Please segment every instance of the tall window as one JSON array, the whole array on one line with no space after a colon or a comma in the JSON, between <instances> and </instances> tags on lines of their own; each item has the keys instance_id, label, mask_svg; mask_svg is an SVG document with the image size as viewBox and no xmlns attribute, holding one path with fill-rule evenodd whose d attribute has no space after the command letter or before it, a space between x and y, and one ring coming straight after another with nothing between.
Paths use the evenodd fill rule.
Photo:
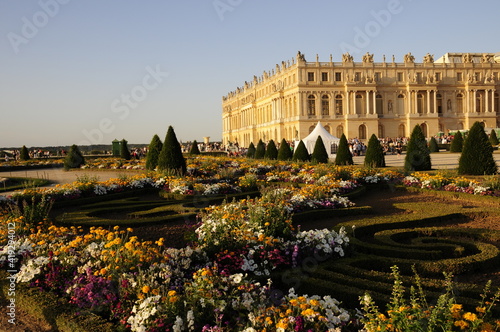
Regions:
<instances>
[{"instance_id":1,"label":"tall window","mask_svg":"<svg viewBox=\"0 0 500 332\"><path fill-rule=\"evenodd\" d=\"M343 134L344 132L343 127L344 126L340 125L338 127L337 125L336 132L336 136L340 138Z\"/></svg>"},{"instance_id":2,"label":"tall window","mask_svg":"<svg viewBox=\"0 0 500 332\"><path fill-rule=\"evenodd\" d=\"M374 79L377 83L378 82L381 80L381 73L379 72L375 72L374 75Z\"/></svg>"},{"instance_id":3,"label":"tall window","mask_svg":"<svg viewBox=\"0 0 500 332\"><path fill-rule=\"evenodd\" d=\"M308 115L315 115L316 113L316 99L314 95L309 95L308 98Z\"/></svg>"},{"instance_id":4,"label":"tall window","mask_svg":"<svg viewBox=\"0 0 500 332\"><path fill-rule=\"evenodd\" d=\"M362 124L362 125L359 126L359 135L358 135L360 139L366 139L366 126Z\"/></svg>"},{"instance_id":5,"label":"tall window","mask_svg":"<svg viewBox=\"0 0 500 332\"><path fill-rule=\"evenodd\" d=\"M354 79L354 81L359 82L361 79L361 72L355 72Z\"/></svg>"},{"instance_id":6,"label":"tall window","mask_svg":"<svg viewBox=\"0 0 500 332\"><path fill-rule=\"evenodd\" d=\"M335 81L342 81L342 73L340 72L336 72L335 75Z\"/></svg>"},{"instance_id":7,"label":"tall window","mask_svg":"<svg viewBox=\"0 0 500 332\"><path fill-rule=\"evenodd\" d=\"M329 115L329 97L327 95L323 95L322 98L322 115Z\"/></svg>"},{"instance_id":8,"label":"tall window","mask_svg":"<svg viewBox=\"0 0 500 332\"><path fill-rule=\"evenodd\" d=\"M326 72L322 72L322 76L320 77L322 77L322 81L328 81L328 73Z\"/></svg>"},{"instance_id":9,"label":"tall window","mask_svg":"<svg viewBox=\"0 0 500 332\"><path fill-rule=\"evenodd\" d=\"M457 75L457 81L463 81L463 74L460 72L459 72L455 75Z\"/></svg>"},{"instance_id":10,"label":"tall window","mask_svg":"<svg viewBox=\"0 0 500 332\"><path fill-rule=\"evenodd\" d=\"M464 112L463 107L463 96L462 94L458 94L457 97L457 111L458 113L462 113Z\"/></svg>"},{"instance_id":11,"label":"tall window","mask_svg":"<svg viewBox=\"0 0 500 332\"><path fill-rule=\"evenodd\" d=\"M314 78L314 72L308 72L308 81L312 81L316 80Z\"/></svg>"},{"instance_id":12,"label":"tall window","mask_svg":"<svg viewBox=\"0 0 500 332\"><path fill-rule=\"evenodd\" d=\"M398 72L397 75L397 80L398 82L402 82L403 80L403 74L402 72Z\"/></svg>"},{"instance_id":13,"label":"tall window","mask_svg":"<svg viewBox=\"0 0 500 332\"><path fill-rule=\"evenodd\" d=\"M435 81L441 81L441 74L442 73L439 72L435 73Z\"/></svg>"},{"instance_id":14,"label":"tall window","mask_svg":"<svg viewBox=\"0 0 500 332\"><path fill-rule=\"evenodd\" d=\"M437 106L437 111L438 113L442 113L442 98L441 94L436 94Z\"/></svg>"},{"instance_id":15,"label":"tall window","mask_svg":"<svg viewBox=\"0 0 500 332\"><path fill-rule=\"evenodd\" d=\"M340 115L343 114L343 105L342 94L341 96L340 94L335 97L335 110L336 114Z\"/></svg>"}]
</instances>

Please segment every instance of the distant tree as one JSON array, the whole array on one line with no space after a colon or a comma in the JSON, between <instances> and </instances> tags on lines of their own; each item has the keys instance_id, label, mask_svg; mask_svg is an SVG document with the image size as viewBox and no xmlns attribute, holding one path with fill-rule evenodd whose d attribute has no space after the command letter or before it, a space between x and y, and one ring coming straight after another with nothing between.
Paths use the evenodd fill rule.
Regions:
<instances>
[{"instance_id":1,"label":"distant tree","mask_svg":"<svg viewBox=\"0 0 500 332\"><path fill-rule=\"evenodd\" d=\"M146 160L146 169L149 170L153 170L157 167L158 163L158 159L163 145L159 136L155 134L152 139L149 145Z\"/></svg>"},{"instance_id":2,"label":"distant tree","mask_svg":"<svg viewBox=\"0 0 500 332\"><path fill-rule=\"evenodd\" d=\"M500 143L497 136L496 131L493 129L492 128L490 135L489 140L492 146L496 146L500 144Z\"/></svg>"},{"instance_id":3,"label":"distant tree","mask_svg":"<svg viewBox=\"0 0 500 332\"><path fill-rule=\"evenodd\" d=\"M194 140L192 144L190 149L189 154L194 155L200 155L201 153L199 149L198 144L196 140Z\"/></svg>"},{"instance_id":4,"label":"distant tree","mask_svg":"<svg viewBox=\"0 0 500 332\"><path fill-rule=\"evenodd\" d=\"M158 170L163 171L173 171L181 173L179 174L184 174L186 170L186 161L182 154L182 149L177 139L174 131L172 127L173 126L169 126L167 132L162 149L159 156L158 163Z\"/></svg>"},{"instance_id":5,"label":"distant tree","mask_svg":"<svg viewBox=\"0 0 500 332\"><path fill-rule=\"evenodd\" d=\"M452 140L450 146L450 152L462 152L464 140L463 141L463 137L460 131L457 131Z\"/></svg>"},{"instance_id":6,"label":"distant tree","mask_svg":"<svg viewBox=\"0 0 500 332\"><path fill-rule=\"evenodd\" d=\"M310 161L310 157L307 149L305 146L304 142L301 140L295 149L292 159L294 161Z\"/></svg>"},{"instance_id":7,"label":"distant tree","mask_svg":"<svg viewBox=\"0 0 500 332\"><path fill-rule=\"evenodd\" d=\"M419 171L430 170L432 166L431 164L430 151L420 125L416 125L413 130L409 140L407 146L404 168L407 172L415 171Z\"/></svg>"},{"instance_id":8,"label":"distant tree","mask_svg":"<svg viewBox=\"0 0 500 332\"><path fill-rule=\"evenodd\" d=\"M321 136L318 136L317 140L316 140L315 144L311 158L311 161L317 163L328 163L328 154L327 152Z\"/></svg>"},{"instance_id":9,"label":"distant tree","mask_svg":"<svg viewBox=\"0 0 500 332\"><path fill-rule=\"evenodd\" d=\"M263 159L265 156L266 149L265 145L262 140L259 140L258 144L257 145L255 155L255 159Z\"/></svg>"},{"instance_id":10,"label":"distant tree","mask_svg":"<svg viewBox=\"0 0 500 332\"><path fill-rule=\"evenodd\" d=\"M347 140L345 134L342 134L341 138L340 139L335 160L335 165L352 165L354 164L351 152L350 152Z\"/></svg>"},{"instance_id":11,"label":"distant tree","mask_svg":"<svg viewBox=\"0 0 500 332\"><path fill-rule=\"evenodd\" d=\"M266 148L265 155L265 159L268 159L273 160L277 159L278 154L278 150L275 144L274 140L271 139L268 143Z\"/></svg>"},{"instance_id":12,"label":"distant tree","mask_svg":"<svg viewBox=\"0 0 500 332\"><path fill-rule=\"evenodd\" d=\"M435 137L432 137L429 142L429 149L431 153L434 153L439 152L439 149L437 141Z\"/></svg>"},{"instance_id":13,"label":"distant tree","mask_svg":"<svg viewBox=\"0 0 500 332\"><path fill-rule=\"evenodd\" d=\"M85 162L84 158L77 145L72 145L64 160L63 165L65 170L67 170L73 168L78 168L85 164Z\"/></svg>"},{"instance_id":14,"label":"distant tree","mask_svg":"<svg viewBox=\"0 0 500 332\"><path fill-rule=\"evenodd\" d=\"M291 160L293 156L293 153L288 143L285 139L282 139L278 153L277 159L286 161L287 160Z\"/></svg>"},{"instance_id":15,"label":"distant tree","mask_svg":"<svg viewBox=\"0 0 500 332\"><path fill-rule=\"evenodd\" d=\"M122 159L129 160L131 159L131 155L127 144L129 143L124 139L122 139L120 146L120 156Z\"/></svg>"},{"instance_id":16,"label":"distant tree","mask_svg":"<svg viewBox=\"0 0 500 332\"><path fill-rule=\"evenodd\" d=\"M480 122L475 122L471 128L468 135L464 143L462 153L459 160L458 174L481 175L491 175L497 173L497 166L493 157L493 148Z\"/></svg>"},{"instance_id":17,"label":"distant tree","mask_svg":"<svg viewBox=\"0 0 500 332\"><path fill-rule=\"evenodd\" d=\"M23 145L20 152L20 160L21 160L25 161L30 159L29 152L25 145Z\"/></svg>"},{"instance_id":18,"label":"distant tree","mask_svg":"<svg viewBox=\"0 0 500 332\"><path fill-rule=\"evenodd\" d=\"M364 163L364 167L386 167L384 152L383 148L379 140L375 134L372 134L369 140L365 156Z\"/></svg>"},{"instance_id":19,"label":"distant tree","mask_svg":"<svg viewBox=\"0 0 500 332\"><path fill-rule=\"evenodd\" d=\"M256 149L253 143L254 142L251 142L248 148L246 156L248 158L253 158L255 157Z\"/></svg>"}]
</instances>

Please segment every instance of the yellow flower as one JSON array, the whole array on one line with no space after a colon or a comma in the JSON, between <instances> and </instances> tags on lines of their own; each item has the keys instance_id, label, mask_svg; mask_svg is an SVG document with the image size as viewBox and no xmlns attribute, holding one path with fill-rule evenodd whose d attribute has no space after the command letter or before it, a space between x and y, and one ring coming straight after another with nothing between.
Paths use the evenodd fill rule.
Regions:
<instances>
[{"instance_id":1,"label":"yellow flower","mask_svg":"<svg viewBox=\"0 0 500 332\"><path fill-rule=\"evenodd\" d=\"M168 296L171 297L175 296L177 294L175 290L171 290L168 292Z\"/></svg>"},{"instance_id":2,"label":"yellow flower","mask_svg":"<svg viewBox=\"0 0 500 332\"><path fill-rule=\"evenodd\" d=\"M464 319L469 321L471 322L475 322L473 321L477 320L477 315L473 313L468 312L463 315L463 317Z\"/></svg>"},{"instance_id":3,"label":"yellow flower","mask_svg":"<svg viewBox=\"0 0 500 332\"><path fill-rule=\"evenodd\" d=\"M98 272L102 275L105 275L107 272L108 271L104 268L103 268Z\"/></svg>"},{"instance_id":4,"label":"yellow flower","mask_svg":"<svg viewBox=\"0 0 500 332\"><path fill-rule=\"evenodd\" d=\"M476 311L479 313L484 313L486 312L486 308L484 307L476 307Z\"/></svg>"},{"instance_id":5,"label":"yellow flower","mask_svg":"<svg viewBox=\"0 0 500 332\"><path fill-rule=\"evenodd\" d=\"M468 323L467 322L463 320L459 320L454 323L455 326L460 327L460 329L464 330L465 329L468 327Z\"/></svg>"},{"instance_id":6,"label":"yellow flower","mask_svg":"<svg viewBox=\"0 0 500 332\"><path fill-rule=\"evenodd\" d=\"M150 289L150 286L146 285L142 287L142 292L146 294L149 293Z\"/></svg>"}]
</instances>

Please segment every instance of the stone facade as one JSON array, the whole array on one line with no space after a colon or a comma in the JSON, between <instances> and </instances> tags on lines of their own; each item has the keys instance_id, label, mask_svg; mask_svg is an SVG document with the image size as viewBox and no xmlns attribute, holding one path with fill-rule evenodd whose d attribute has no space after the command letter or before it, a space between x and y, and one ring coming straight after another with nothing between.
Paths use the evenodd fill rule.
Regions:
<instances>
[{"instance_id":1,"label":"stone facade","mask_svg":"<svg viewBox=\"0 0 500 332\"><path fill-rule=\"evenodd\" d=\"M380 137L396 137L409 136L415 124L421 125L424 133L427 137L450 130L467 129L476 121L482 122L486 128L500 127L499 83L500 69L500 58L498 53L448 53L436 60L428 53L419 64L410 52L404 56L403 62L396 62L393 56L378 63L373 61L373 54L366 53L358 63L350 54L343 54L341 62L333 62L331 55L329 62L320 62L316 55L316 61L308 62L300 51L295 58L281 63L274 68L231 92L222 98L223 144L236 143L245 147L252 142L274 140L279 143L282 138L292 141L306 137L319 121L333 135L339 137L344 133L349 138L368 139L373 133Z\"/></svg>"}]
</instances>

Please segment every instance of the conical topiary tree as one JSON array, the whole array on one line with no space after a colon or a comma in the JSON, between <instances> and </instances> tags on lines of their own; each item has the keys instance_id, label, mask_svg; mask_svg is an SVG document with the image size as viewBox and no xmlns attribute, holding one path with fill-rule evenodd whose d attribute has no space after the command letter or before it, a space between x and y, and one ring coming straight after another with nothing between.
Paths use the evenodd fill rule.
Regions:
<instances>
[{"instance_id":1,"label":"conical topiary tree","mask_svg":"<svg viewBox=\"0 0 500 332\"><path fill-rule=\"evenodd\" d=\"M439 149L437 141L435 138L436 137L432 137L429 142L429 150L432 154L433 153L439 152Z\"/></svg>"},{"instance_id":2,"label":"conical topiary tree","mask_svg":"<svg viewBox=\"0 0 500 332\"><path fill-rule=\"evenodd\" d=\"M29 152L25 145L23 145L20 151L20 160L21 160L25 161L30 159Z\"/></svg>"},{"instance_id":3,"label":"conical topiary tree","mask_svg":"<svg viewBox=\"0 0 500 332\"><path fill-rule=\"evenodd\" d=\"M159 136L155 134L152 139L149 145L146 160L146 169L149 170L153 170L157 167L158 163L158 159L163 145Z\"/></svg>"},{"instance_id":4,"label":"conical topiary tree","mask_svg":"<svg viewBox=\"0 0 500 332\"><path fill-rule=\"evenodd\" d=\"M63 165L66 170L73 168L78 168L85 164L85 162L84 158L77 145L72 145L69 151L64 160Z\"/></svg>"},{"instance_id":5,"label":"conical topiary tree","mask_svg":"<svg viewBox=\"0 0 500 332\"><path fill-rule=\"evenodd\" d=\"M500 144L500 143L497 136L496 131L493 129L492 128L490 135L489 140L492 146L496 146Z\"/></svg>"},{"instance_id":6,"label":"conical topiary tree","mask_svg":"<svg viewBox=\"0 0 500 332\"><path fill-rule=\"evenodd\" d=\"M493 148L480 122L475 122L470 130L467 138L464 143L462 153L459 160L458 174L481 175L491 175L497 173L497 166L493 157Z\"/></svg>"},{"instance_id":7,"label":"conical topiary tree","mask_svg":"<svg viewBox=\"0 0 500 332\"><path fill-rule=\"evenodd\" d=\"M460 131L457 131L452 140L450 147L450 152L462 152L463 145L464 141L463 142L463 137Z\"/></svg>"},{"instance_id":8,"label":"conical topiary tree","mask_svg":"<svg viewBox=\"0 0 500 332\"><path fill-rule=\"evenodd\" d=\"M263 159L265 156L266 149L265 145L261 139L260 139L257 145L254 159Z\"/></svg>"},{"instance_id":9,"label":"conical topiary tree","mask_svg":"<svg viewBox=\"0 0 500 332\"><path fill-rule=\"evenodd\" d=\"M248 148L246 156L248 158L254 158L255 156L256 149L253 143L254 142L251 142Z\"/></svg>"},{"instance_id":10,"label":"conical topiary tree","mask_svg":"<svg viewBox=\"0 0 500 332\"><path fill-rule=\"evenodd\" d=\"M295 161L301 161L305 162L306 161L310 161L310 157L306 147L302 140L301 140L295 149L293 155L292 160Z\"/></svg>"},{"instance_id":11,"label":"conical topiary tree","mask_svg":"<svg viewBox=\"0 0 500 332\"><path fill-rule=\"evenodd\" d=\"M162 149L159 156L158 161L158 171L172 171L184 174L186 170L186 163L185 159L182 154L182 150L180 144L177 139L174 131L171 125L170 127L169 125Z\"/></svg>"},{"instance_id":12,"label":"conical topiary tree","mask_svg":"<svg viewBox=\"0 0 500 332\"><path fill-rule=\"evenodd\" d=\"M122 139L120 146L120 156L122 159L129 160L131 159L131 155L127 145L128 142L124 139Z\"/></svg>"},{"instance_id":13,"label":"conical topiary tree","mask_svg":"<svg viewBox=\"0 0 500 332\"><path fill-rule=\"evenodd\" d=\"M354 164L351 152L350 153L349 148L347 140L345 134L342 134L341 138L340 139L334 164L337 165L352 165Z\"/></svg>"},{"instance_id":14,"label":"conical topiary tree","mask_svg":"<svg viewBox=\"0 0 500 332\"><path fill-rule=\"evenodd\" d=\"M430 170L432 166L431 163L430 152L424 135L420 126L421 125L416 125L413 130L407 145L407 147L404 168L406 172L419 171Z\"/></svg>"},{"instance_id":15,"label":"conical topiary tree","mask_svg":"<svg viewBox=\"0 0 500 332\"><path fill-rule=\"evenodd\" d=\"M194 155L200 155L201 153L199 149L198 144L196 140L195 139L192 143L189 153L189 154Z\"/></svg>"},{"instance_id":16,"label":"conical topiary tree","mask_svg":"<svg viewBox=\"0 0 500 332\"><path fill-rule=\"evenodd\" d=\"M372 134L369 140L364 161L364 167L384 167L386 166L385 162L385 158L383 148L379 140L375 134Z\"/></svg>"},{"instance_id":17,"label":"conical topiary tree","mask_svg":"<svg viewBox=\"0 0 500 332\"><path fill-rule=\"evenodd\" d=\"M293 153L287 141L283 138L281 142L280 147L278 151L278 154L277 159L280 160L291 160L293 156Z\"/></svg>"},{"instance_id":18,"label":"conical topiary tree","mask_svg":"<svg viewBox=\"0 0 500 332\"><path fill-rule=\"evenodd\" d=\"M311 158L311 161L317 163L328 163L328 154L322 139L319 135L315 143L315 144Z\"/></svg>"},{"instance_id":19,"label":"conical topiary tree","mask_svg":"<svg viewBox=\"0 0 500 332\"><path fill-rule=\"evenodd\" d=\"M267 159L273 160L277 159L278 153L277 147L276 146L274 140L271 139L268 143L266 149L264 158Z\"/></svg>"}]
</instances>

